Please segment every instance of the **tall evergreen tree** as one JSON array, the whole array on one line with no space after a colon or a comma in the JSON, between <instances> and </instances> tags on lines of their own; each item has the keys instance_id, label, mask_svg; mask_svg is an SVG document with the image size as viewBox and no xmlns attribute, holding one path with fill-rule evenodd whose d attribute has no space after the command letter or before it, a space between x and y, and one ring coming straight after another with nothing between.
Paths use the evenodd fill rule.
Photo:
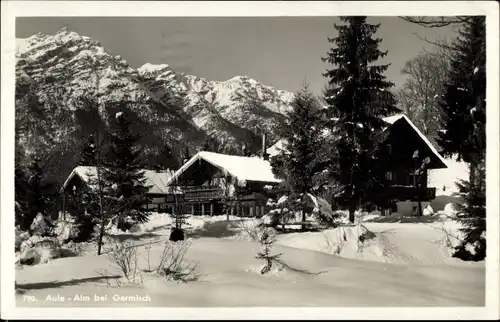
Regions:
<instances>
[{"instance_id":1,"label":"tall evergreen tree","mask_svg":"<svg viewBox=\"0 0 500 322\"><path fill-rule=\"evenodd\" d=\"M463 181L457 184L459 188L460 194L464 202L458 215L458 219L465 226L460 230L464 233L464 237L460 244L456 246L454 256L465 260L480 261L485 259L486 255L486 184L478 182L474 183L467 181ZM483 163L477 167L477 176L483 180L485 179L485 164Z\"/></svg>"},{"instance_id":2,"label":"tall evergreen tree","mask_svg":"<svg viewBox=\"0 0 500 322\"><path fill-rule=\"evenodd\" d=\"M328 86L325 92L325 100L328 106L327 113L329 121L328 127L335 137L332 141L331 158L331 163L329 167L331 177L340 188L334 197L337 203L348 208L350 221L354 223L354 213L357 208L362 207L371 201L374 192L381 188L384 183L383 172L377 170L377 160L381 156L377 154L376 143L376 137L384 125L382 118L399 111L395 104L394 96L389 90L394 84L386 80L383 72L387 70L388 65L378 65L377 61L388 53L377 49L382 39L373 37L379 26L367 23L364 16L341 17L341 20L347 24L334 26L339 36L328 40L337 46L331 49L323 60L336 66L323 74L328 80Z\"/></svg>"},{"instance_id":3,"label":"tall evergreen tree","mask_svg":"<svg viewBox=\"0 0 500 322\"><path fill-rule=\"evenodd\" d=\"M85 166L96 166L96 143L94 139L94 135L90 134L88 138L87 142L85 142L84 146L83 146L81 158L80 165Z\"/></svg>"},{"instance_id":4,"label":"tall evergreen tree","mask_svg":"<svg viewBox=\"0 0 500 322\"><path fill-rule=\"evenodd\" d=\"M438 143L442 148L442 153L449 156L456 155L458 160L462 160L469 163L469 180L458 183L459 190L465 203L458 217L465 227L463 231L465 235L463 242L456 248L456 256L468 260L483 260L486 255L486 243L485 236L486 226L485 187L486 183L485 172L486 140L486 50L485 17L475 16L466 21L463 28L459 33L459 37L454 44L454 49L450 63L451 67L447 83L444 90L441 105L444 111L443 128L439 135Z\"/></svg>"},{"instance_id":5,"label":"tall evergreen tree","mask_svg":"<svg viewBox=\"0 0 500 322\"><path fill-rule=\"evenodd\" d=\"M111 120L112 125L109 146L109 150L103 164L103 178L105 186L107 204L112 204L111 210L118 219L119 227L125 229L127 220L131 220L134 222L147 222L150 212L144 207L150 202L147 193L150 187L146 186L146 181L143 170L143 161L141 157L142 150L138 146L139 135L132 132L131 123L125 112L117 112L114 120Z\"/></svg>"},{"instance_id":6,"label":"tall evergreen tree","mask_svg":"<svg viewBox=\"0 0 500 322\"><path fill-rule=\"evenodd\" d=\"M207 138L202 148L202 151L217 152L219 151L218 142L214 139L210 137L208 138Z\"/></svg>"},{"instance_id":7,"label":"tall evergreen tree","mask_svg":"<svg viewBox=\"0 0 500 322\"><path fill-rule=\"evenodd\" d=\"M19 170L16 176L18 186L17 187L18 192L20 195L18 200L20 208L18 221L21 230L29 230L32 223L35 218L39 213L45 216L49 215L50 208L50 204L56 194L55 185L45 178L43 169L38 158L34 158L28 169L27 178Z\"/></svg>"},{"instance_id":8,"label":"tall evergreen tree","mask_svg":"<svg viewBox=\"0 0 500 322\"><path fill-rule=\"evenodd\" d=\"M99 112L98 101L95 96L81 96L75 98L74 103L76 108L75 115L75 122L77 130L75 133L76 137L84 142L81 148L79 165L95 167L96 171L90 170L86 174L89 178L87 184L79 188L71 199L70 203L67 204L67 208L71 208L71 214L75 219L75 224L78 230L75 240L80 242L90 240L97 226L104 234L104 228L107 223L108 217L108 212L107 205L103 203L103 193L102 164L103 148L106 136L106 126ZM100 237L98 244L98 255L101 252L102 240Z\"/></svg>"},{"instance_id":9,"label":"tall evergreen tree","mask_svg":"<svg viewBox=\"0 0 500 322\"><path fill-rule=\"evenodd\" d=\"M486 113L485 99L486 95L486 75L485 66L486 58L485 35L485 17L476 16L465 24L463 29L459 31L459 38L455 44L450 64L451 68L441 101L441 106L444 111L442 129L439 134L438 143L442 149L442 153L446 156L457 155L457 161L462 160L474 166L482 162L485 156L486 137L485 133ZM471 171L471 181L473 181L474 171Z\"/></svg>"},{"instance_id":10,"label":"tall evergreen tree","mask_svg":"<svg viewBox=\"0 0 500 322\"><path fill-rule=\"evenodd\" d=\"M158 170L177 170L180 166L178 159L175 157L172 149L169 144L165 144L155 159L155 168Z\"/></svg>"},{"instance_id":11,"label":"tall evergreen tree","mask_svg":"<svg viewBox=\"0 0 500 322\"><path fill-rule=\"evenodd\" d=\"M191 154L189 148L188 149L187 145L182 153L182 162L183 164L187 162L190 158L191 160Z\"/></svg>"},{"instance_id":12,"label":"tall evergreen tree","mask_svg":"<svg viewBox=\"0 0 500 322\"><path fill-rule=\"evenodd\" d=\"M285 190L290 192L289 199L289 208L301 211L302 215L302 222L305 222L307 200L309 199L307 194L313 192L314 184L314 176L319 170L318 166L320 159L319 152L321 149L321 112L317 101L306 84L302 89L296 93L292 105L293 109L288 114L288 118L280 134L282 138L286 143L286 150L281 151L277 156L271 158L271 166L276 176L282 178Z\"/></svg>"},{"instance_id":13,"label":"tall evergreen tree","mask_svg":"<svg viewBox=\"0 0 500 322\"><path fill-rule=\"evenodd\" d=\"M25 219L25 215L27 211L26 194L27 196L27 180L25 172L23 168L16 164L15 169L15 222L16 226L19 225L24 228L26 228L26 224L24 223Z\"/></svg>"}]
</instances>

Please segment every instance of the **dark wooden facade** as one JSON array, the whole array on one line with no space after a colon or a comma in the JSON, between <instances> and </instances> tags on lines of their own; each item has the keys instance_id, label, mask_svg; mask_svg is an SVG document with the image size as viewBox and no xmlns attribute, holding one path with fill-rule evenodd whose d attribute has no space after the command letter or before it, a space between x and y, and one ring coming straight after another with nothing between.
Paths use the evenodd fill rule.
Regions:
<instances>
[{"instance_id":1,"label":"dark wooden facade","mask_svg":"<svg viewBox=\"0 0 500 322\"><path fill-rule=\"evenodd\" d=\"M269 190L264 187L277 184L274 182L267 182L247 180L243 186L239 186L238 179L228 174L223 170L202 159L199 159L182 173L170 186L178 188L182 191L181 211L185 213L189 213L193 215L213 215L222 214L225 208L228 214L239 216L263 216L268 210L266 205L269 198Z\"/></svg>"},{"instance_id":2,"label":"dark wooden facade","mask_svg":"<svg viewBox=\"0 0 500 322\"><path fill-rule=\"evenodd\" d=\"M412 126L406 118L400 118L381 134L380 147L384 149L384 153L385 157L383 166L386 170L386 178L391 185L381 191L377 198L383 202L381 203L387 205L383 211L386 215L396 211L403 212L398 205L403 202L409 204L413 210L412 213L421 213L422 209L422 203L431 202L436 196L436 189L428 186L428 171L434 169L446 168L443 160L427 139L422 137Z\"/></svg>"},{"instance_id":3,"label":"dark wooden facade","mask_svg":"<svg viewBox=\"0 0 500 322\"><path fill-rule=\"evenodd\" d=\"M436 188L432 187L428 187L428 171L434 169L447 168L442 158L427 139L420 136L419 132L416 131L404 116L393 123L385 130L379 134L379 144L378 148L383 152L384 160L380 166L385 172L385 177L390 185L380 190L374 199L376 200L383 213L388 214L396 211L401 212L397 205L403 203L408 203L415 213L418 209L418 204L427 203L436 198ZM331 201L333 209L337 207L331 192L327 192L323 197ZM423 162L428 158L428 163Z\"/></svg>"}]
</instances>

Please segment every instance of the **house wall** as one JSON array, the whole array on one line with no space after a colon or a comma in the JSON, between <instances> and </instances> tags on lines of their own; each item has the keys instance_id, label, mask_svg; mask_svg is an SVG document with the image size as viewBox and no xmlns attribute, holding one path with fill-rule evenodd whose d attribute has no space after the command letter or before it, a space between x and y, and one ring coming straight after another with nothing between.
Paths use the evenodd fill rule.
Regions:
<instances>
[{"instance_id":1,"label":"house wall","mask_svg":"<svg viewBox=\"0 0 500 322\"><path fill-rule=\"evenodd\" d=\"M406 201L401 201L396 203L397 207L397 211L396 212L404 216L408 216L417 215L418 207L418 202ZM431 203L429 202L421 202L422 210L426 208Z\"/></svg>"},{"instance_id":2,"label":"house wall","mask_svg":"<svg viewBox=\"0 0 500 322\"><path fill-rule=\"evenodd\" d=\"M407 185L413 185L413 177L410 173L414 171L416 167L420 167L424 159L429 157L431 161L430 167L434 167L436 160L436 156L430 151L429 147L425 144L417 133L404 121L400 120L390 127L388 133L383 142L387 157L384 161L386 170L391 171L394 179L394 184ZM427 187L427 170L419 179L421 187ZM413 154L418 149L418 162L413 158Z\"/></svg>"}]
</instances>

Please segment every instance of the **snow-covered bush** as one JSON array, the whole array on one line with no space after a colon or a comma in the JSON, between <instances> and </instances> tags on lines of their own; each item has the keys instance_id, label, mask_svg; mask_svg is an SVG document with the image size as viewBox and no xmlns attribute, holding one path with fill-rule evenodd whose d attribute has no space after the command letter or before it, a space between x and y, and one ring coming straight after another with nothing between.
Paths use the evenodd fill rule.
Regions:
<instances>
[{"instance_id":1,"label":"snow-covered bush","mask_svg":"<svg viewBox=\"0 0 500 322\"><path fill-rule=\"evenodd\" d=\"M259 242L262 234L265 229L265 223L261 220L247 220L243 219L241 220L240 220L237 226L240 231L240 233L244 235L243 237L246 237L254 241Z\"/></svg>"},{"instance_id":2,"label":"snow-covered bush","mask_svg":"<svg viewBox=\"0 0 500 322\"><path fill-rule=\"evenodd\" d=\"M66 244L62 246L61 251L61 257L67 257L82 256L84 253L84 247L85 243L83 243L75 242L71 240Z\"/></svg>"},{"instance_id":3,"label":"snow-covered bush","mask_svg":"<svg viewBox=\"0 0 500 322\"><path fill-rule=\"evenodd\" d=\"M191 245L189 242L185 241L176 242L166 241L160 259L156 267L156 273L159 275L164 276L167 280L185 282L196 279L195 272L197 265L192 263L188 263L185 259L185 256Z\"/></svg>"},{"instance_id":4,"label":"snow-covered bush","mask_svg":"<svg viewBox=\"0 0 500 322\"><path fill-rule=\"evenodd\" d=\"M38 213L32 223L30 227L30 231L32 232L32 235L48 236L52 236L54 235L54 231L55 225L49 215L43 215L42 213Z\"/></svg>"},{"instance_id":5,"label":"snow-covered bush","mask_svg":"<svg viewBox=\"0 0 500 322\"><path fill-rule=\"evenodd\" d=\"M268 199L267 205L269 209L268 213L264 217L267 225L273 227L277 226L281 222L286 222L290 218L292 214L287 207L287 203L288 197L284 195L277 199L278 200L272 199Z\"/></svg>"},{"instance_id":6,"label":"snow-covered bush","mask_svg":"<svg viewBox=\"0 0 500 322\"><path fill-rule=\"evenodd\" d=\"M347 252L356 253L362 252L363 249L367 241L376 238L376 234L369 230L362 223L355 226L342 226L322 232L325 239L325 247L327 251L337 255Z\"/></svg>"},{"instance_id":7,"label":"snow-covered bush","mask_svg":"<svg viewBox=\"0 0 500 322\"><path fill-rule=\"evenodd\" d=\"M29 233L21 230L20 229L19 227L16 227L15 232L15 249L16 251L20 250L20 247L22 243L30 237Z\"/></svg>"},{"instance_id":8,"label":"snow-covered bush","mask_svg":"<svg viewBox=\"0 0 500 322\"><path fill-rule=\"evenodd\" d=\"M430 216L434 215L434 209L430 206L432 205L428 205L423 211L423 215L426 216Z\"/></svg>"},{"instance_id":9,"label":"snow-covered bush","mask_svg":"<svg viewBox=\"0 0 500 322\"><path fill-rule=\"evenodd\" d=\"M36 235L29 238L21 243L20 248L20 252L19 263L27 265L33 265L41 263L46 263L52 259L61 257L61 249L59 241L55 237L51 237Z\"/></svg>"},{"instance_id":10,"label":"snow-covered bush","mask_svg":"<svg viewBox=\"0 0 500 322\"><path fill-rule=\"evenodd\" d=\"M69 217L68 219L64 220L65 219L60 219L56 221L54 229L54 233L61 244L67 243L67 242L78 239L79 231L78 227L73 218Z\"/></svg>"},{"instance_id":11,"label":"snow-covered bush","mask_svg":"<svg viewBox=\"0 0 500 322\"><path fill-rule=\"evenodd\" d=\"M449 203L445 205L443 212L449 216L455 216L460 210L460 206L455 203Z\"/></svg>"},{"instance_id":12,"label":"snow-covered bush","mask_svg":"<svg viewBox=\"0 0 500 322\"><path fill-rule=\"evenodd\" d=\"M323 225L329 227L334 227L338 226L341 217L339 213L333 210L329 202L325 199L321 197L312 197L315 198L317 206L313 212L314 217L319 225Z\"/></svg>"}]
</instances>

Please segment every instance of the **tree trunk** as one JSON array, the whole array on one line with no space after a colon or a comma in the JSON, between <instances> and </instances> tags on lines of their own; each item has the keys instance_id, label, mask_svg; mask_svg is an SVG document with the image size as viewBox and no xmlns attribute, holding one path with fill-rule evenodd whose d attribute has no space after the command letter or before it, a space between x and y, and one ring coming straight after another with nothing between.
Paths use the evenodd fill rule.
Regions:
<instances>
[{"instance_id":1,"label":"tree trunk","mask_svg":"<svg viewBox=\"0 0 500 322\"><path fill-rule=\"evenodd\" d=\"M303 204L302 209L302 219L301 230L304 231L305 231L306 227L305 224L306 218L306 214L304 208L305 207Z\"/></svg>"},{"instance_id":2,"label":"tree trunk","mask_svg":"<svg viewBox=\"0 0 500 322\"><path fill-rule=\"evenodd\" d=\"M475 184L476 182L476 178L477 166L474 162L470 162L472 163L469 163L469 181L471 184Z\"/></svg>"},{"instance_id":3,"label":"tree trunk","mask_svg":"<svg viewBox=\"0 0 500 322\"><path fill-rule=\"evenodd\" d=\"M349 209L349 222L353 224L355 220L355 208L354 206L350 206Z\"/></svg>"},{"instance_id":4,"label":"tree trunk","mask_svg":"<svg viewBox=\"0 0 500 322\"><path fill-rule=\"evenodd\" d=\"M105 229L105 217L103 209L102 200L102 187L100 173L100 158L99 160L100 146L98 152L96 155L96 168L97 172L98 190L99 204L99 208L101 223L101 230L99 235L98 244L98 249L97 254L101 256L103 237ZM96 144L99 144L100 140L99 135L99 131L100 130L96 131Z\"/></svg>"},{"instance_id":5,"label":"tree trunk","mask_svg":"<svg viewBox=\"0 0 500 322\"><path fill-rule=\"evenodd\" d=\"M102 251L103 238L105 229L105 225L104 218L102 218L101 225L101 227L98 240L98 246L97 255L101 255Z\"/></svg>"},{"instance_id":6,"label":"tree trunk","mask_svg":"<svg viewBox=\"0 0 500 322\"><path fill-rule=\"evenodd\" d=\"M421 217L423 215L422 204L420 200L420 198L418 198L418 211L417 216Z\"/></svg>"}]
</instances>

